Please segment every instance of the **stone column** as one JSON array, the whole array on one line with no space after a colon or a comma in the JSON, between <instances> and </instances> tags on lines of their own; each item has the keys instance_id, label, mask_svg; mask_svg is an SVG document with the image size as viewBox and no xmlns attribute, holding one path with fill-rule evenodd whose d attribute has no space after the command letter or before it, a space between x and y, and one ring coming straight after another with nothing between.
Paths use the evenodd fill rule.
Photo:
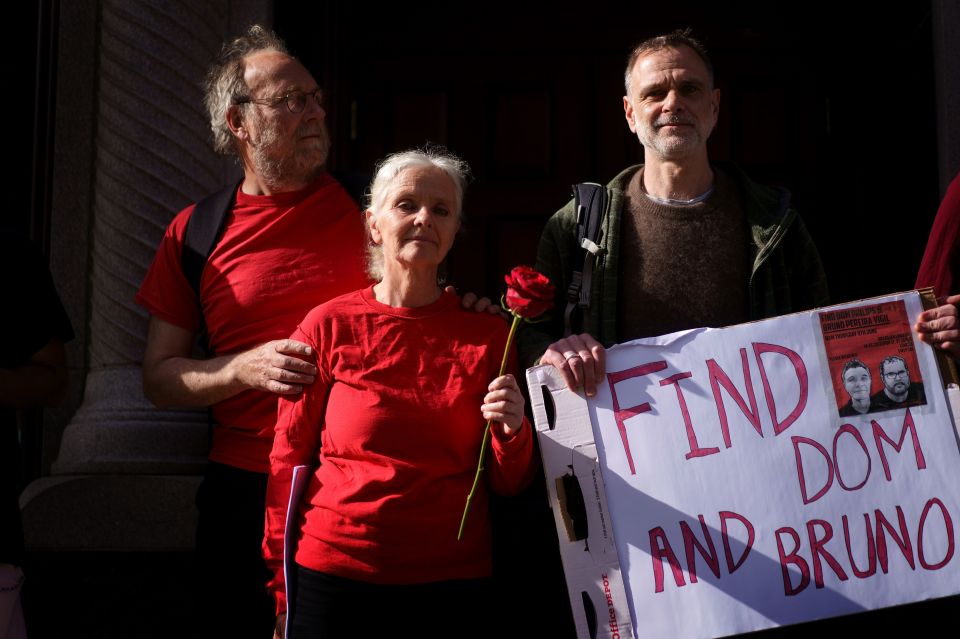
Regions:
<instances>
[{"instance_id":1,"label":"stone column","mask_svg":"<svg viewBox=\"0 0 960 639\"><path fill-rule=\"evenodd\" d=\"M209 127L202 103L202 81L223 40L253 22L268 22L272 4L268 0L158 1L92 0L78 5L64 3L61 19L54 184L71 183L88 193L86 210L78 210L75 194L54 189L52 249L54 276L69 292L67 304L85 304L87 321L78 333L85 342L85 380L82 402L63 433L59 454L49 476L30 484L21 499L28 545L33 549L179 550L192 548L195 519L194 496L207 452L207 424L205 411L157 411L143 396L140 372L148 315L132 301L167 225L177 211L224 183L234 166L211 150ZM92 172L64 146L77 142L71 123L92 122ZM70 88L77 75L92 77L96 87L86 111ZM88 247L60 234L71 228L90 234ZM97 47L95 56L76 56L81 41ZM96 31L78 32L78 24Z\"/></svg>"}]
</instances>

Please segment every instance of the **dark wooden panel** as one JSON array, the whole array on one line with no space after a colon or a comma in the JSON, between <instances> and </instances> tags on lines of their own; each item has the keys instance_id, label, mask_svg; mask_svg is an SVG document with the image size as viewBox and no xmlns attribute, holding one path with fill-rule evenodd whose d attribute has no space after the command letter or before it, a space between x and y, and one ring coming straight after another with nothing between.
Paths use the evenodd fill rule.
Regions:
<instances>
[{"instance_id":1,"label":"dark wooden panel","mask_svg":"<svg viewBox=\"0 0 960 639\"><path fill-rule=\"evenodd\" d=\"M513 92L505 90L494 93L492 97L493 130L489 132L492 140L492 170L497 177L508 179L537 178L550 177L552 164L552 100L547 92Z\"/></svg>"},{"instance_id":2,"label":"dark wooden panel","mask_svg":"<svg viewBox=\"0 0 960 639\"><path fill-rule=\"evenodd\" d=\"M447 99L444 91L433 91L417 94L402 94L394 96L392 108L386 111L392 116L392 131L390 147L394 150L420 147L427 143L447 144Z\"/></svg>"},{"instance_id":3,"label":"dark wooden panel","mask_svg":"<svg viewBox=\"0 0 960 639\"><path fill-rule=\"evenodd\" d=\"M530 252L511 238L487 247L494 233L507 232L507 220L531 218L541 223L568 199L572 182L606 181L628 165L642 160L642 149L622 118L623 69L628 52L640 39L681 26L692 26L711 50L722 95L719 123L709 143L711 159L735 161L759 182L789 187L824 257L836 301L910 287L938 201L935 119L929 5L903 2L882 13L866 2L707 3L678 0L667 5L644 5L642 22L619 2L591 2L587 21L582 6L551 3L418 4L388 5L371 12L367 6L327 1L304 5L277 4L277 26L296 52L313 61L332 100L330 119L334 134L333 165L342 170L368 173L376 160L399 147L439 139L472 164L476 178L467 195L467 209L475 229L462 238L456 250L470 256L470 283L499 282L500 254L514 250L518 261ZM899 246L904 266L895 273L867 272L850 279L843 268L852 236L863 247ZM911 224L881 224L882 217L903 221L907 211ZM907 92L891 88L906 83Z\"/></svg>"}]
</instances>

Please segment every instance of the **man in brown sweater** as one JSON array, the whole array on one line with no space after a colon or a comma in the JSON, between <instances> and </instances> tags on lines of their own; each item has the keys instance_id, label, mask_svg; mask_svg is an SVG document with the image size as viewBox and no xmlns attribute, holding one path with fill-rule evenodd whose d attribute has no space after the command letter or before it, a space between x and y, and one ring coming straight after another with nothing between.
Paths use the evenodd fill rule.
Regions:
<instances>
[{"instance_id":1,"label":"man in brown sweater","mask_svg":"<svg viewBox=\"0 0 960 639\"><path fill-rule=\"evenodd\" d=\"M577 253L577 214L573 201L548 220L539 244L537 266L557 287L556 304L545 320L526 327L520 336L520 352L526 366L541 362L556 366L574 391L583 386L590 396L604 377L604 348L628 340L702 326L722 326L797 311L827 303L826 285L818 254L785 191L757 185L734 166L710 164L705 143L716 125L721 95L714 85L712 68L703 47L684 31L643 41L629 57L625 74L626 96L622 99L626 121L643 146L645 164L626 168L607 185L609 208L601 220L586 309L573 309L570 334L565 338L564 311ZM558 562L520 540L512 552L546 576ZM553 527L548 515L537 521L532 514L529 529ZM550 630L551 637L574 636L572 628ZM542 597L558 603L565 597L551 591ZM543 578L545 593L553 581ZM530 500L530 511L543 501ZM562 617L558 610L550 619Z\"/></svg>"},{"instance_id":2,"label":"man in brown sweater","mask_svg":"<svg viewBox=\"0 0 960 639\"><path fill-rule=\"evenodd\" d=\"M526 363L553 364L573 390L583 386L591 396L604 375L604 349L615 343L696 327L729 325L824 305L827 300L826 282L816 250L785 191L757 185L734 166L710 163L706 143L716 124L721 94L715 87L712 66L702 45L683 30L641 42L628 59L623 103L626 122L644 147L644 164L626 169L607 186L611 206L601 225L600 245L592 275L591 304L580 319L580 333L563 337L562 317L576 244L576 216L571 203L547 222L538 251L538 269L551 277L558 289L557 309L547 321L526 332L521 347Z\"/></svg>"}]
</instances>

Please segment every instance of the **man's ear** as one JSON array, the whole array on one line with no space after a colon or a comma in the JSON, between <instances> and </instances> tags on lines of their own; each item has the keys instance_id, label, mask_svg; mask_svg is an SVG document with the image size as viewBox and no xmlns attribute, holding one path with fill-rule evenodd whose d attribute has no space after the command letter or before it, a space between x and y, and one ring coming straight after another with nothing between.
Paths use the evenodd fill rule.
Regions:
<instances>
[{"instance_id":1,"label":"man's ear","mask_svg":"<svg viewBox=\"0 0 960 639\"><path fill-rule=\"evenodd\" d=\"M228 107L225 115L227 126L236 137L240 139L247 139L249 135L244 123L243 115L241 105L232 105Z\"/></svg>"},{"instance_id":2,"label":"man's ear","mask_svg":"<svg viewBox=\"0 0 960 639\"><path fill-rule=\"evenodd\" d=\"M369 209L365 211L365 216L366 222L370 231L371 240L378 245L382 244L382 235L377 226L377 218L373 211Z\"/></svg>"},{"instance_id":3,"label":"man's ear","mask_svg":"<svg viewBox=\"0 0 960 639\"><path fill-rule=\"evenodd\" d=\"M628 123L628 126L633 133L637 133L633 107L629 96L623 96L623 104L625 117Z\"/></svg>"}]
</instances>

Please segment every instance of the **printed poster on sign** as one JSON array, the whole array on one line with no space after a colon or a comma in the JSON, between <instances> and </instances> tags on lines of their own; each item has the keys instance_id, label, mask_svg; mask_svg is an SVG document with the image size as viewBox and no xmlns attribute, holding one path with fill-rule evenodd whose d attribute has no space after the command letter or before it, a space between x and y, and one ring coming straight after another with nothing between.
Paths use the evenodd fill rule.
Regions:
<instances>
[{"instance_id":1,"label":"printed poster on sign","mask_svg":"<svg viewBox=\"0 0 960 639\"><path fill-rule=\"evenodd\" d=\"M726 328L692 331L627 343L608 350L607 379L587 405L597 445L620 566L626 578L631 618L640 637L717 637L960 593L960 560L957 556L955 523L960 515L960 453L932 349L917 340L909 322L922 311L918 294L907 293ZM845 381L853 369L866 379Z\"/></svg>"},{"instance_id":2,"label":"printed poster on sign","mask_svg":"<svg viewBox=\"0 0 960 639\"><path fill-rule=\"evenodd\" d=\"M839 416L852 417L912 406L924 406L926 402L922 373L919 367L909 320L902 300L822 312L818 314Z\"/></svg>"}]
</instances>

